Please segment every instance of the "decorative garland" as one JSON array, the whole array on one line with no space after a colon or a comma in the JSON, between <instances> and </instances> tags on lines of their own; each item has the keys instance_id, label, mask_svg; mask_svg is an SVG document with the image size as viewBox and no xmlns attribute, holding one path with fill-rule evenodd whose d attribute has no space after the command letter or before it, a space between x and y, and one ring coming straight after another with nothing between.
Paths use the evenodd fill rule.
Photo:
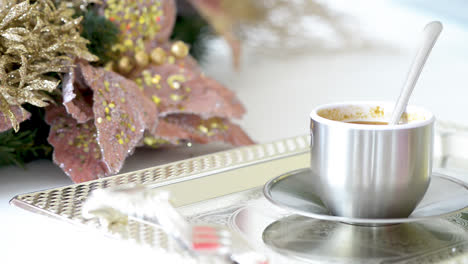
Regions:
<instances>
[{"instance_id":1,"label":"decorative garland","mask_svg":"<svg viewBox=\"0 0 468 264\"><path fill-rule=\"evenodd\" d=\"M197 63L189 53L189 45L181 41L170 41L176 19L176 5L173 0L73 1L26 0L20 1L9 0L0 10L0 133L0 165L21 164L33 159L47 157L52 153L53 160L75 182L87 181L119 172L126 158L137 146L146 145L154 147L179 145L189 142L203 143L221 141L237 145L247 145L253 143L240 127L231 122L230 118L239 118L246 112L233 93L219 83L203 74ZM196 36L183 29L204 26L199 17L195 16L197 23L187 23L187 17L179 18L183 26L176 26L179 30L175 36L186 35L190 41L200 41Z\"/></svg>"}]
</instances>

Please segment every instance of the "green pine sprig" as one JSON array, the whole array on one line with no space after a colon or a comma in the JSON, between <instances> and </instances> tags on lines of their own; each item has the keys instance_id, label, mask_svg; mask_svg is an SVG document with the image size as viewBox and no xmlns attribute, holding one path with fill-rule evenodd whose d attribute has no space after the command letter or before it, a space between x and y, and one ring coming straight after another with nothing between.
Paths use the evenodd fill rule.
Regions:
<instances>
[{"instance_id":1,"label":"green pine sprig","mask_svg":"<svg viewBox=\"0 0 468 264\"><path fill-rule=\"evenodd\" d=\"M52 146L48 143L47 139L49 132L49 126L44 119L45 109L28 104L22 106L31 113L30 119L25 121L20 124L20 130L15 133L13 129L8 130L0 133L0 166L15 165L23 167L26 162L38 159L50 159L52 152Z\"/></svg>"},{"instance_id":2,"label":"green pine sprig","mask_svg":"<svg viewBox=\"0 0 468 264\"><path fill-rule=\"evenodd\" d=\"M114 44L118 42L118 38L119 30L115 24L110 21L105 17L100 15L92 9L87 12L81 14L83 17L82 23L81 21L82 29L81 36L85 38L91 42L87 46L88 50L99 58L98 65L103 65L112 60L113 56L117 55L112 52L111 48Z\"/></svg>"},{"instance_id":3,"label":"green pine sprig","mask_svg":"<svg viewBox=\"0 0 468 264\"><path fill-rule=\"evenodd\" d=\"M47 157L50 153L52 149L49 145L41 144L43 145L36 145L35 140L38 130L32 130L20 131L16 133L11 129L0 134L0 166L15 165L20 167L24 167L25 162L36 159Z\"/></svg>"},{"instance_id":4,"label":"green pine sprig","mask_svg":"<svg viewBox=\"0 0 468 264\"><path fill-rule=\"evenodd\" d=\"M202 17L195 13L183 16L179 15L177 16L173 31L171 37L172 40L181 40L190 45L190 54L198 61L202 60L207 48L206 47L208 38L211 34L210 29L206 21Z\"/></svg>"}]
</instances>

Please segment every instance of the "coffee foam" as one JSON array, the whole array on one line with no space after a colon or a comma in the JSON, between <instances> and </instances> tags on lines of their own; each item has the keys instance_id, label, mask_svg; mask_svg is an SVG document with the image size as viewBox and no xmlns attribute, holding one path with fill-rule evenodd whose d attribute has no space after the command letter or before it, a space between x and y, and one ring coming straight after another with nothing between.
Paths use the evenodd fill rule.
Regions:
<instances>
[{"instance_id":1,"label":"coffee foam","mask_svg":"<svg viewBox=\"0 0 468 264\"><path fill-rule=\"evenodd\" d=\"M323 107L317 110L317 114L321 117L331 120L344 122L363 121L387 121L390 119L393 109L393 105L385 104L337 104ZM404 124L409 123L413 123L427 120L432 115L420 107L408 106L407 111L403 113L400 122Z\"/></svg>"}]
</instances>

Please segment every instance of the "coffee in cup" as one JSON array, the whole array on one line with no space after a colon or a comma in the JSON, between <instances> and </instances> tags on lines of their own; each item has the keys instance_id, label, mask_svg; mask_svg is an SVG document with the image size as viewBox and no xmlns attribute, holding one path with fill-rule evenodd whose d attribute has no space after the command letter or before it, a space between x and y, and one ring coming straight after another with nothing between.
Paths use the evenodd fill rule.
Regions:
<instances>
[{"instance_id":1,"label":"coffee in cup","mask_svg":"<svg viewBox=\"0 0 468 264\"><path fill-rule=\"evenodd\" d=\"M323 105L316 108L310 113L311 141L311 161L312 179L317 192L324 203L333 215L357 218L399 218L409 216L424 196L429 184L432 168L433 136L434 115L426 109L415 106L408 106L399 124L393 126L386 123L390 118L393 108L393 103L379 102L347 102Z\"/></svg>"}]
</instances>

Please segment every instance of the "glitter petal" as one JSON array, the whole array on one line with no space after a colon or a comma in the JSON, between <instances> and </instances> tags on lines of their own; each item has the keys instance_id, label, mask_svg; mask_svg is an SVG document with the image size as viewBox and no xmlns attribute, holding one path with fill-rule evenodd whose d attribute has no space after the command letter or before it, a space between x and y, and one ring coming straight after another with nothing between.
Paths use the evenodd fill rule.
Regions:
<instances>
[{"instance_id":1,"label":"glitter petal","mask_svg":"<svg viewBox=\"0 0 468 264\"><path fill-rule=\"evenodd\" d=\"M174 64L166 64L160 65L152 64L142 70L134 72L130 77L139 83L141 81L142 89L148 98L159 98L157 103L160 114L163 115L179 113L194 114L200 115L204 118L216 117L231 118L239 118L245 113L245 109L236 97L234 93L218 82L203 75L199 68L198 64L189 56L182 59L178 59ZM153 83L152 79L157 76L158 81ZM179 67L182 63L184 67Z\"/></svg>"},{"instance_id":2,"label":"glitter petal","mask_svg":"<svg viewBox=\"0 0 468 264\"><path fill-rule=\"evenodd\" d=\"M198 77L187 82L183 85L190 88L190 92L187 92L187 98L182 105L185 109L184 112L191 112L199 114L206 118L212 117L235 118L240 118L245 113L245 109L234 93L218 82L208 77Z\"/></svg>"},{"instance_id":3,"label":"glitter petal","mask_svg":"<svg viewBox=\"0 0 468 264\"><path fill-rule=\"evenodd\" d=\"M82 79L78 68L74 68L69 72L64 75L62 88L63 90L63 103L68 113L80 123L85 123L92 119L93 119L92 102L92 93L90 89L84 84Z\"/></svg>"},{"instance_id":4,"label":"glitter petal","mask_svg":"<svg viewBox=\"0 0 468 264\"><path fill-rule=\"evenodd\" d=\"M104 70L103 68L95 68L87 64L81 64L80 68L86 83L94 92L94 103L93 108L94 116L101 117L94 123L97 129L97 140L102 150L103 160L107 166L108 170L111 174L117 173L121 168L125 159L134 149L142 139L144 131L154 132L157 126L157 109L155 104L143 94L135 83L114 72ZM119 98L128 98L123 103ZM107 106L103 106L104 101L108 102Z\"/></svg>"},{"instance_id":5,"label":"glitter petal","mask_svg":"<svg viewBox=\"0 0 468 264\"><path fill-rule=\"evenodd\" d=\"M48 138L49 143L54 147L53 160L75 183L87 181L99 178L108 174L106 166L102 161L101 151L96 140L96 129L92 120L80 125L72 116L68 114L63 106L50 106L46 108L46 122L51 125L51 129Z\"/></svg>"},{"instance_id":6,"label":"glitter petal","mask_svg":"<svg viewBox=\"0 0 468 264\"><path fill-rule=\"evenodd\" d=\"M175 145L179 144L182 141L190 141L204 144L212 142L225 142L237 146L242 146L254 144L254 141L237 125L230 122L229 120L220 118L213 118L205 119L193 114L172 114L165 117L159 121L158 129L154 135L155 138L159 138L170 142ZM211 124L217 124L214 126Z\"/></svg>"}]
</instances>

